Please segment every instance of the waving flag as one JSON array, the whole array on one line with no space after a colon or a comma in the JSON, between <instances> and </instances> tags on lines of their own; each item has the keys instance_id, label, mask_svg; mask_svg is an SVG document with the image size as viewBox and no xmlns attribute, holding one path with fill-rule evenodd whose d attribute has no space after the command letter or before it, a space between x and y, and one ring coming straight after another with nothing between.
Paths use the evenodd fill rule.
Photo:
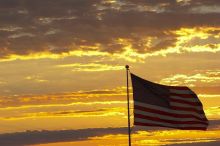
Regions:
<instances>
[{"instance_id":1,"label":"waving flag","mask_svg":"<svg viewBox=\"0 0 220 146\"><path fill-rule=\"evenodd\" d=\"M208 125L208 121L203 110L202 104L195 93L187 87L173 86L167 86L159 84L154 83L143 79L131 73L132 84L133 88L134 108L134 125L145 126L152 126L167 127L180 129L191 130L206 130Z\"/></svg>"}]
</instances>

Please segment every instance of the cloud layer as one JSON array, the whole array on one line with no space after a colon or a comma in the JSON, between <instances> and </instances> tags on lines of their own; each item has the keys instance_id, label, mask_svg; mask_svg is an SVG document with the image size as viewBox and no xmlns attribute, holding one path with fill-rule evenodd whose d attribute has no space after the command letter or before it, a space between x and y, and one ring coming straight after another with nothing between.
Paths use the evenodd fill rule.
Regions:
<instances>
[{"instance_id":1,"label":"cloud layer","mask_svg":"<svg viewBox=\"0 0 220 146\"><path fill-rule=\"evenodd\" d=\"M210 85L214 86L218 86L220 81L220 71L218 70L214 70L210 71L209 70L205 71L195 71L198 73L190 75L182 74L176 74L172 76L165 78L160 81L162 84L175 85L179 85L195 86L210 86Z\"/></svg>"},{"instance_id":2,"label":"cloud layer","mask_svg":"<svg viewBox=\"0 0 220 146\"><path fill-rule=\"evenodd\" d=\"M92 129L72 130L48 131L30 131L17 133L7 134L1 134L0 137L0 143L1 145L14 146L20 146L37 144L44 143L57 142L68 141L85 140L93 136L101 136L107 134L124 134L128 131L127 130L126 128L96 128Z\"/></svg>"},{"instance_id":3,"label":"cloud layer","mask_svg":"<svg viewBox=\"0 0 220 146\"><path fill-rule=\"evenodd\" d=\"M0 134L0 144L10 146L19 146L39 144L49 143L64 142L76 142L77 145L77 142L89 140L94 141L98 140L100 145L103 141L111 144L118 145L127 143L127 127L121 127L119 128L96 128L90 129L70 130L48 131L31 131L21 132L6 134ZM174 144L195 143L203 143L210 144L207 142L211 142L215 141L219 143L219 130L203 131L197 132L199 131L183 131L170 129L156 130L157 131L148 129L148 131L141 130L141 128L135 128L132 132L132 139L133 139L132 143L135 145L144 145L148 144L157 145L170 145ZM217 123L219 124L219 120Z\"/></svg>"},{"instance_id":4,"label":"cloud layer","mask_svg":"<svg viewBox=\"0 0 220 146\"><path fill-rule=\"evenodd\" d=\"M206 43L195 46L194 42L201 42L201 37L194 37L187 41L188 45L188 51L198 52L209 51L219 51L219 38L220 14L218 10L220 3L216 0L180 1L176 0L160 1L146 1L140 0L136 1L114 0L95 0L91 1L81 0L53 0L37 1L31 2L27 0L16 1L14 0L0 0L0 9L0 56L2 60L45 58L52 58L63 57L76 54L71 51L79 50L83 50L83 55L86 55L86 51L100 52L109 54L114 54L118 57L121 52L126 52L126 46L132 48L133 52L137 52L136 57L140 53L147 53L147 56L156 55L161 55L157 51L165 50L169 53L173 52L178 53L179 51L177 47L183 47L180 40L184 35L184 31L180 28L193 28L190 31L202 32L208 35L205 39ZM170 48L175 48L172 52ZM197 48L203 48L199 51Z\"/></svg>"}]
</instances>

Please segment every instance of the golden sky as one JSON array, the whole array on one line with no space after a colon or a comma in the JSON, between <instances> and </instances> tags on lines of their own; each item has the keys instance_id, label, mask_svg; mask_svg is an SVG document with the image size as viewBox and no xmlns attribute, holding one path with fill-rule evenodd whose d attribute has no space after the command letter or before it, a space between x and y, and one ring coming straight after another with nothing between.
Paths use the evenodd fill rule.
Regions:
<instances>
[{"instance_id":1,"label":"golden sky","mask_svg":"<svg viewBox=\"0 0 220 146\"><path fill-rule=\"evenodd\" d=\"M21 145L55 146L62 145L115 145L122 146L127 144L126 128L127 124L126 79L125 64L130 65L131 72L151 81L167 85L174 85L189 86L197 93L202 102L207 116L210 121L210 128L206 131L182 131L171 129L141 129L134 127L132 141L133 145L188 145L192 144L199 145L208 144L219 145L220 139L220 36L220 0L214 0L90 0L0 0L0 144L10 144L18 145L16 137L25 137L28 141L19 140ZM42 135L47 135L48 140L42 140ZM68 133L72 133L72 137L68 137ZM62 134L67 135L61 139Z\"/></svg>"}]
</instances>

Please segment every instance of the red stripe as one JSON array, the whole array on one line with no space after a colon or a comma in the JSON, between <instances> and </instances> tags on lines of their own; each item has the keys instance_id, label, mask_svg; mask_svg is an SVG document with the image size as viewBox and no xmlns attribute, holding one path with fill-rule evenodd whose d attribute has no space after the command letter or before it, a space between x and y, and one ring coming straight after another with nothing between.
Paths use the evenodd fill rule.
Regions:
<instances>
[{"instance_id":1,"label":"red stripe","mask_svg":"<svg viewBox=\"0 0 220 146\"><path fill-rule=\"evenodd\" d=\"M204 112L201 107L201 110L199 110L194 108L188 107L182 107L178 106L170 105L170 109L174 110L185 111L195 112L199 114L204 114Z\"/></svg>"},{"instance_id":2,"label":"red stripe","mask_svg":"<svg viewBox=\"0 0 220 146\"><path fill-rule=\"evenodd\" d=\"M194 106L202 106L201 102L192 102L179 99L175 99L171 97L169 100L174 102L186 104Z\"/></svg>"},{"instance_id":3,"label":"red stripe","mask_svg":"<svg viewBox=\"0 0 220 146\"><path fill-rule=\"evenodd\" d=\"M188 87L182 86L168 86L169 89L184 90L190 90L191 91Z\"/></svg>"},{"instance_id":4,"label":"red stripe","mask_svg":"<svg viewBox=\"0 0 220 146\"><path fill-rule=\"evenodd\" d=\"M154 113L168 116L180 118L193 118L204 121L205 120L207 119L201 118L200 117L190 114L176 114L163 111L153 109L140 106L136 105L134 105L134 110L137 109L143 111Z\"/></svg>"},{"instance_id":5,"label":"red stripe","mask_svg":"<svg viewBox=\"0 0 220 146\"><path fill-rule=\"evenodd\" d=\"M202 124L207 125L209 124L201 121L177 121L162 119L157 117L153 117L139 114L134 114L135 119L136 118L138 118L154 121L163 122L173 124Z\"/></svg>"},{"instance_id":6,"label":"red stripe","mask_svg":"<svg viewBox=\"0 0 220 146\"><path fill-rule=\"evenodd\" d=\"M158 124L154 124L144 123L138 122L134 122L134 125L145 126L155 126L164 127L175 128L185 130L205 130L208 128L206 127L178 127L166 126Z\"/></svg>"},{"instance_id":7,"label":"red stripe","mask_svg":"<svg viewBox=\"0 0 220 146\"><path fill-rule=\"evenodd\" d=\"M197 95L195 94L182 94L174 93L170 93L170 96L178 96L184 98L194 98L198 99Z\"/></svg>"}]
</instances>

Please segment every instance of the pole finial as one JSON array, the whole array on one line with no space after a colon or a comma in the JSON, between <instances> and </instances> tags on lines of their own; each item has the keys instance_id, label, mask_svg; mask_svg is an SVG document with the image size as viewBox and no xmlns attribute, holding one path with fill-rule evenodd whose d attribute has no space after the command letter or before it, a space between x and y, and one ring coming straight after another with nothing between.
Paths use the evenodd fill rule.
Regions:
<instances>
[{"instance_id":1,"label":"pole finial","mask_svg":"<svg viewBox=\"0 0 220 146\"><path fill-rule=\"evenodd\" d=\"M129 69L129 65L126 65L125 68L128 69Z\"/></svg>"}]
</instances>

